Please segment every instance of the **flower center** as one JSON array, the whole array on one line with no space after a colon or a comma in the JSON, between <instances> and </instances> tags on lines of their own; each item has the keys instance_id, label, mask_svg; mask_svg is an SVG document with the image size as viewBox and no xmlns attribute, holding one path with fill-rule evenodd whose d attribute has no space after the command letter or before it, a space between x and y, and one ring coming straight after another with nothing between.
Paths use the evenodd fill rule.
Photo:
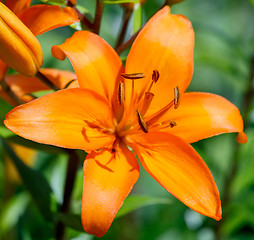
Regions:
<instances>
[{"instance_id":1,"label":"flower center","mask_svg":"<svg viewBox=\"0 0 254 240\"><path fill-rule=\"evenodd\" d=\"M137 96L134 87L135 82L139 81L145 77L143 73L122 74L123 79L120 82L118 88L118 101L122 113L117 125L116 130L117 136L121 137L132 133L140 129L144 132L148 134L149 129L157 130L169 127L172 128L177 126L176 121L172 120L160 122L159 120L167 111L167 110L173 106L176 110L180 103L180 98L179 89L177 85L174 89L174 99L171 101L164 107L152 115L146 116L146 114L154 98L154 94L152 91L153 86L159 81L160 75L158 70L153 70L151 81L144 93ZM129 98L126 104L126 88L125 90L126 81L131 81L131 93L127 96L131 97Z\"/></svg>"}]
</instances>

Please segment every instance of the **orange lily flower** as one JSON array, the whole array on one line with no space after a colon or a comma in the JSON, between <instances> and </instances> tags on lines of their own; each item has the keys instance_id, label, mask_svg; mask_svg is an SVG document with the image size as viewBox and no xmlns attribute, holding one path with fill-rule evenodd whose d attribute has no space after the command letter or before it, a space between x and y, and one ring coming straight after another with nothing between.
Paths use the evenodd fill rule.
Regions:
<instances>
[{"instance_id":1,"label":"orange lily flower","mask_svg":"<svg viewBox=\"0 0 254 240\"><path fill-rule=\"evenodd\" d=\"M139 34L133 45L127 58L125 72L120 59L116 53L105 41L95 34L85 31L79 31L61 45L52 47L52 55L62 60L67 56L71 61L77 76L80 88L61 90L15 108L6 115L5 125L16 134L41 143L50 144L67 148L82 149L88 152L83 168L84 176L81 212L81 219L85 231L99 237L104 235L109 228L117 212L139 177L139 165L135 155L137 155L142 165L151 176L168 191L193 210L217 220L221 219L221 204L218 190L211 173L202 159L189 143L219 134L233 132L238 132L238 141L246 142L247 138L243 131L243 121L238 109L227 100L217 95L206 93L184 93L190 82L193 70L194 33L190 22L184 16L171 14L169 7L165 7L149 20ZM34 131L41 128L41 132Z\"/></svg>"},{"instance_id":2,"label":"orange lily flower","mask_svg":"<svg viewBox=\"0 0 254 240\"><path fill-rule=\"evenodd\" d=\"M3 77L8 68L7 65L11 67L18 72L27 76L34 76L42 65L43 59L42 51L39 41L34 37L37 35L58 27L69 25L78 21L78 17L73 9L68 7L62 9L58 6L41 5L37 5L30 7L31 0L22 0L18 1L14 0L6 0L5 5L0 2L0 58L7 64L0 63L0 81Z\"/></svg>"}]
</instances>

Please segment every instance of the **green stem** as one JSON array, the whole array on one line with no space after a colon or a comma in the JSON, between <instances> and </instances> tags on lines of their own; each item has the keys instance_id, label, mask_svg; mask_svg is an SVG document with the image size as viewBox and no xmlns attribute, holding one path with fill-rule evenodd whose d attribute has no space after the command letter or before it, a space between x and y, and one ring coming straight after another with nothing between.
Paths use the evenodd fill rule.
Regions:
<instances>
[{"instance_id":1,"label":"green stem","mask_svg":"<svg viewBox=\"0 0 254 240\"><path fill-rule=\"evenodd\" d=\"M1 85L3 90L9 95L12 100L14 100L14 101L17 105L24 104L24 102L13 92L9 86L5 81L3 78L0 82L0 86Z\"/></svg>"},{"instance_id":2,"label":"green stem","mask_svg":"<svg viewBox=\"0 0 254 240\"><path fill-rule=\"evenodd\" d=\"M116 51L119 55L121 53L133 43L137 36L140 31L136 32L138 33L133 34L131 38L130 38L120 46L117 48L116 47Z\"/></svg>"},{"instance_id":3,"label":"green stem","mask_svg":"<svg viewBox=\"0 0 254 240\"><path fill-rule=\"evenodd\" d=\"M64 196L62 206L61 204L60 211L62 213L67 213L69 210L71 198L72 193L76 176L77 171L79 166L79 158L75 150L66 149L68 150L66 150L69 156L68 163L67 174L65 184ZM65 231L65 227L63 223L62 222L58 222L56 226L56 240L63 240L64 238Z\"/></svg>"},{"instance_id":4,"label":"green stem","mask_svg":"<svg viewBox=\"0 0 254 240\"><path fill-rule=\"evenodd\" d=\"M122 29L119 36L115 49L116 47L116 49L119 48L122 43L123 43L124 37L126 34L127 29L130 18L132 14L132 10L126 9L124 12L124 16Z\"/></svg>"},{"instance_id":5,"label":"green stem","mask_svg":"<svg viewBox=\"0 0 254 240\"><path fill-rule=\"evenodd\" d=\"M78 17L83 24L88 28L91 29L93 28L93 24L90 20L85 17L85 15L80 12L75 5L72 5L74 4L70 1L68 1L67 4L67 6L72 7L75 11L78 16Z\"/></svg>"},{"instance_id":6,"label":"green stem","mask_svg":"<svg viewBox=\"0 0 254 240\"><path fill-rule=\"evenodd\" d=\"M55 91L61 90L56 86L43 74L42 74L39 70L35 76L40 80L51 89Z\"/></svg>"},{"instance_id":7,"label":"green stem","mask_svg":"<svg viewBox=\"0 0 254 240\"><path fill-rule=\"evenodd\" d=\"M93 27L93 32L97 34L99 34L101 23L102 15L104 7L104 3L103 5L100 0L97 0L96 9L94 22Z\"/></svg>"}]
</instances>

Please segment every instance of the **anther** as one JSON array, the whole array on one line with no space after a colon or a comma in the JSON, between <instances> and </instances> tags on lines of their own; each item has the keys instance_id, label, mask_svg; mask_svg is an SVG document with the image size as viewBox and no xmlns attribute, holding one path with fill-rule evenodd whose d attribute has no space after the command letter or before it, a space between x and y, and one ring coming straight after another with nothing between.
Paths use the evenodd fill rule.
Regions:
<instances>
[{"instance_id":1,"label":"anther","mask_svg":"<svg viewBox=\"0 0 254 240\"><path fill-rule=\"evenodd\" d=\"M159 73L159 71L158 70L153 70L152 79L155 84L158 80L160 76Z\"/></svg>"},{"instance_id":2,"label":"anther","mask_svg":"<svg viewBox=\"0 0 254 240\"><path fill-rule=\"evenodd\" d=\"M128 79L133 79L131 80L137 79L141 79L145 77L143 73L134 73L130 74L124 73L126 74L121 74L122 77Z\"/></svg>"},{"instance_id":3,"label":"anther","mask_svg":"<svg viewBox=\"0 0 254 240\"><path fill-rule=\"evenodd\" d=\"M177 126L176 122L172 120L170 122L170 127L172 128L176 126Z\"/></svg>"},{"instance_id":4,"label":"anther","mask_svg":"<svg viewBox=\"0 0 254 240\"><path fill-rule=\"evenodd\" d=\"M143 117L137 109L138 122L140 126L142 131L146 133L148 133L148 128L146 122L145 122Z\"/></svg>"},{"instance_id":5,"label":"anther","mask_svg":"<svg viewBox=\"0 0 254 240\"><path fill-rule=\"evenodd\" d=\"M121 105L125 99L125 87L124 82L120 81L118 91L118 100Z\"/></svg>"},{"instance_id":6,"label":"anther","mask_svg":"<svg viewBox=\"0 0 254 240\"><path fill-rule=\"evenodd\" d=\"M150 91L154 83L156 83L158 81L160 74L159 76L159 71L157 70L153 70L152 79L152 81L147 91L147 92L151 92Z\"/></svg>"},{"instance_id":7,"label":"anther","mask_svg":"<svg viewBox=\"0 0 254 240\"><path fill-rule=\"evenodd\" d=\"M177 109L179 107L180 101L179 102L180 98L179 89L177 85L174 89L174 108Z\"/></svg>"}]
</instances>

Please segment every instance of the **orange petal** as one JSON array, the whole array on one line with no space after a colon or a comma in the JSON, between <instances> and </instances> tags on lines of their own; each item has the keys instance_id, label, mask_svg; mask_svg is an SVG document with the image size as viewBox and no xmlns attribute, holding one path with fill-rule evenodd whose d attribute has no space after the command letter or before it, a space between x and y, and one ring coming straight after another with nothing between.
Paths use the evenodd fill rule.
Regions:
<instances>
[{"instance_id":1,"label":"orange petal","mask_svg":"<svg viewBox=\"0 0 254 240\"><path fill-rule=\"evenodd\" d=\"M4 62L0 60L0 82L4 77L5 75L8 70L8 65L4 63Z\"/></svg>"},{"instance_id":2,"label":"orange petal","mask_svg":"<svg viewBox=\"0 0 254 240\"><path fill-rule=\"evenodd\" d=\"M53 145L67 148L82 149L89 151L107 146L113 143L116 138L111 134L113 127L111 116L112 116L111 110L108 105L107 101L99 95L91 91L78 88L70 89L61 90L52 94L48 94L40 98L15 108L8 113L4 122L7 128L8 128L16 134L28 139L41 143Z\"/></svg>"},{"instance_id":3,"label":"orange petal","mask_svg":"<svg viewBox=\"0 0 254 240\"><path fill-rule=\"evenodd\" d=\"M148 134L136 135L131 138L135 142L132 146L139 158L143 166L150 175L167 190L186 205L195 211L204 215L208 216L217 220L221 220L221 204L218 190L211 173L202 159L192 147L177 136L165 133L146 133Z\"/></svg>"},{"instance_id":4,"label":"orange petal","mask_svg":"<svg viewBox=\"0 0 254 240\"><path fill-rule=\"evenodd\" d=\"M37 78L35 77L28 77L18 74L14 74L16 75L9 75L5 77L6 82L11 89L15 94L21 98L23 98L24 95L38 91L46 90L50 89L46 85ZM40 71L53 83L58 87L61 89L65 88L66 85L71 81L76 79L76 75L73 72L60 70L56 69L41 69ZM77 81L73 81L68 88L70 88L79 87Z\"/></svg>"},{"instance_id":5,"label":"orange petal","mask_svg":"<svg viewBox=\"0 0 254 240\"><path fill-rule=\"evenodd\" d=\"M52 5L35 5L24 11L19 15L19 17L24 24L32 31L34 35L38 35L50 30L60 27L69 25L79 21L79 20L76 13L74 9L69 7L61 8L60 6Z\"/></svg>"},{"instance_id":6,"label":"orange petal","mask_svg":"<svg viewBox=\"0 0 254 240\"><path fill-rule=\"evenodd\" d=\"M119 81L119 75L122 71L122 64L120 59L112 47L101 38L97 35L90 32L84 31L79 31L74 33L72 37L68 39L62 44L58 46L52 46L52 52L53 56L61 60L64 60L66 56L69 58L77 75L80 87L93 90L101 95L105 96L109 99L111 99L118 85Z\"/></svg>"},{"instance_id":7,"label":"orange petal","mask_svg":"<svg viewBox=\"0 0 254 240\"><path fill-rule=\"evenodd\" d=\"M30 4L32 0L6 0L5 3L5 4L10 10L16 14L16 15L25 10L28 8L29 8Z\"/></svg>"},{"instance_id":8,"label":"orange petal","mask_svg":"<svg viewBox=\"0 0 254 240\"><path fill-rule=\"evenodd\" d=\"M174 99L174 88L178 85L180 92L184 92L188 86L192 77L193 67L194 32L191 24L188 19L183 16L170 14L170 7L165 7L154 15L148 22L141 31L132 46L126 62L126 73L144 73L145 79L135 80L135 92L140 98L151 84L152 78L153 70L157 70L159 73L159 79L152 87L151 91L154 95L150 108L148 110L148 114L158 110ZM126 84L127 94L131 92L131 84ZM126 83L130 83L130 81L126 81Z\"/></svg>"},{"instance_id":9,"label":"orange petal","mask_svg":"<svg viewBox=\"0 0 254 240\"><path fill-rule=\"evenodd\" d=\"M122 145L114 151L103 149L99 152L91 152L87 157L84 163L83 171L84 173L83 190L81 210L81 218L83 227L86 232L101 237L106 233L119 209L122 205L124 200L131 190L138 178L139 174L139 167L138 162L134 155L123 145Z\"/></svg>"},{"instance_id":10,"label":"orange petal","mask_svg":"<svg viewBox=\"0 0 254 240\"><path fill-rule=\"evenodd\" d=\"M163 130L170 133L171 133L180 137L186 141L190 143L198 141L205 138L224 133L236 132L240 133L239 140L241 142L247 142L247 136L243 132L243 121L239 111L237 107L223 97L214 94L206 93L193 92L191 93L186 93L180 96L180 106L176 109L172 108L161 118L156 121L159 122L166 122L172 120L176 122L176 126L172 128L167 128Z\"/></svg>"}]
</instances>

